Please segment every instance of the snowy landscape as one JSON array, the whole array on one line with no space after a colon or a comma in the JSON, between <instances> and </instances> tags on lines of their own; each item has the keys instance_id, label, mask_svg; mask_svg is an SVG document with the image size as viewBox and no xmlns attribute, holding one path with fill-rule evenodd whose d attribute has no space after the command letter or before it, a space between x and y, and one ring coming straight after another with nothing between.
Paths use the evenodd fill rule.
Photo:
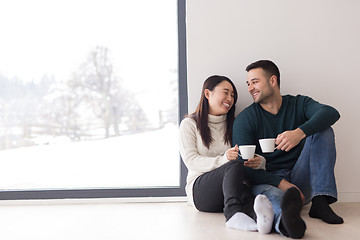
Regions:
<instances>
[{"instance_id":1,"label":"snowy landscape","mask_svg":"<svg viewBox=\"0 0 360 240\"><path fill-rule=\"evenodd\" d=\"M179 186L180 160L178 149L178 130L176 125L171 124L166 126L162 129L146 133L121 136L98 140L75 142L66 142L53 144L12 149L0 151L0 190L64 189L111 188Z\"/></svg>"}]
</instances>

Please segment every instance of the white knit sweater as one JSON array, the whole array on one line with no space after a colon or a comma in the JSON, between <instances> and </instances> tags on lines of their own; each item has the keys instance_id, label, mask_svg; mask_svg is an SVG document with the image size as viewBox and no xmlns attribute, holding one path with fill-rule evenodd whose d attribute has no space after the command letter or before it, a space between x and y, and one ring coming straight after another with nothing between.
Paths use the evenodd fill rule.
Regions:
<instances>
[{"instance_id":1,"label":"white knit sweater","mask_svg":"<svg viewBox=\"0 0 360 240\"><path fill-rule=\"evenodd\" d=\"M224 136L226 129L226 115L216 116L212 115L208 115L208 125L211 131L211 135L214 140L208 149L203 143L200 133L197 128L196 123L192 118L187 118L183 119L180 125L180 130L179 134L180 142L180 154L188 170L187 183L185 189L188 197L188 201L193 205L193 185L197 177L205 173L215 169L228 162L225 152L232 146L229 144L224 144ZM265 168L265 159L261 156L262 160L260 166L257 168Z\"/></svg>"}]
</instances>

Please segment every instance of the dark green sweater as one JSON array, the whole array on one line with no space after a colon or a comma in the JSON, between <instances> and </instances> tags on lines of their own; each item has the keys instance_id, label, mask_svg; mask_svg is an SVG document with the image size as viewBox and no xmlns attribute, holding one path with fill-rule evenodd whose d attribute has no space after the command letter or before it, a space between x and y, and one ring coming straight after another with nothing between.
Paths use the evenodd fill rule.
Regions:
<instances>
[{"instance_id":1,"label":"dark green sweater","mask_svg":"<svg viewBox=\"0 0 360 240\"><path fill-rule=\"evenodd\" d=\"M321 104L309 97L300 95L294 96L286 95L282 97L282 104L277 114L273 115L262 108L260 104L254 103L245 109L236 117L233 128L233 145L245 145L252 144L256 145L256 153L265 157L267 161L266 166L266 170L255 170L251 168L245 167L247 177L251 184L269 184L277 186L282 179L270 172L283 169L292 169L300 154L305 142L305 138L295 147L288 152L276 150L272 153L262 153L258 140L264 138L276 138L278 134L288 130L294 130L299 127L308 136L326 129L335 123L340 117L338 111L333 107Z\"/></svg>"}]
</instances>

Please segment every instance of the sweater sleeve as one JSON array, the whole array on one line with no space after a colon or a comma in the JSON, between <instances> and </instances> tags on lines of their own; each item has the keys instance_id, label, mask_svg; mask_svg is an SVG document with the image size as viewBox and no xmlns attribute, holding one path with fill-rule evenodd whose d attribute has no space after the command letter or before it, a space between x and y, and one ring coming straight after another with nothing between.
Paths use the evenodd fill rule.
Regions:
<instances>
[{"instance_id":1,"label":"sweater sleeve","mask_svg":"<svg viewBox=\"0 0 360 240\"><path fill-rule=\"evenodd\" d=\"M254 169L261 169L266 170L266 159L262 156L258 154L254 154L259 157L260 157L261 161L259 166Z\"/></svg>"},{"instance_id":2,"label":"sweater sleeve","mask_svg":"<svg viewBox=\"0 0 360 240\"><path fill-rule=\"evenodd\" d=\"M307 121L299 127L307 136L313 135L315 133L320 132L328 128L336 122L340 117L339 112L334 108L330 106L322 104L316 101L309 97L300 96L304 98L304 111Z\"/></svg>"},{"instance_id":3,"label":"sweater sleeve","mask_svg":"<svg viewBox=\"0 0 360 240\"><path fill-rule=\"evenodd\" d=\"M196 138L197 129L195 121L189 118L185 118L180 125L179 137L180 143L179 141L180 153L182 158L185 164L189 171L201 172L203 173L208 172L217 168L227 162L229 162L225 154L214 157L205 156L200 154L197 148L197 136Z\"/></svg>"}]
</instances>

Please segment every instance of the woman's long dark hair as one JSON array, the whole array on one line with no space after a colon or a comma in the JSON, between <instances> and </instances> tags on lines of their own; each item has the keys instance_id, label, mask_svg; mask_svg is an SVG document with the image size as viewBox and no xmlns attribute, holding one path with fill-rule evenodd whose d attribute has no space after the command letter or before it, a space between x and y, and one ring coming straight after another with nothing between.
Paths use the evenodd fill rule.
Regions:
<instances>
[{"instance_id":1,"label":"woman's long dark hair","mask_svg":"<svg viewBox=\"0 0 360 240\"><path fill-rule=\"evenodd\" d=\"M234 101L233 105L229 111L228 111L226 120L227 122L226 130L224 136L224 143L232 145L232 134L233 124L235 117L235 104L238 98L237 91L234 84L229 78L224 76L215 75L207 78L203 85L200 101L194 113L193 113L188 116L194 119L200 132L202 139L204 145L208 148L213 141L214 140L211 135L210 129L208 125L209 104L208 100L205 96L205 90L207 89L213 91L215 87L223 81L227 81L232 85L234 92Z\"/></svg>"}]
</instances>

